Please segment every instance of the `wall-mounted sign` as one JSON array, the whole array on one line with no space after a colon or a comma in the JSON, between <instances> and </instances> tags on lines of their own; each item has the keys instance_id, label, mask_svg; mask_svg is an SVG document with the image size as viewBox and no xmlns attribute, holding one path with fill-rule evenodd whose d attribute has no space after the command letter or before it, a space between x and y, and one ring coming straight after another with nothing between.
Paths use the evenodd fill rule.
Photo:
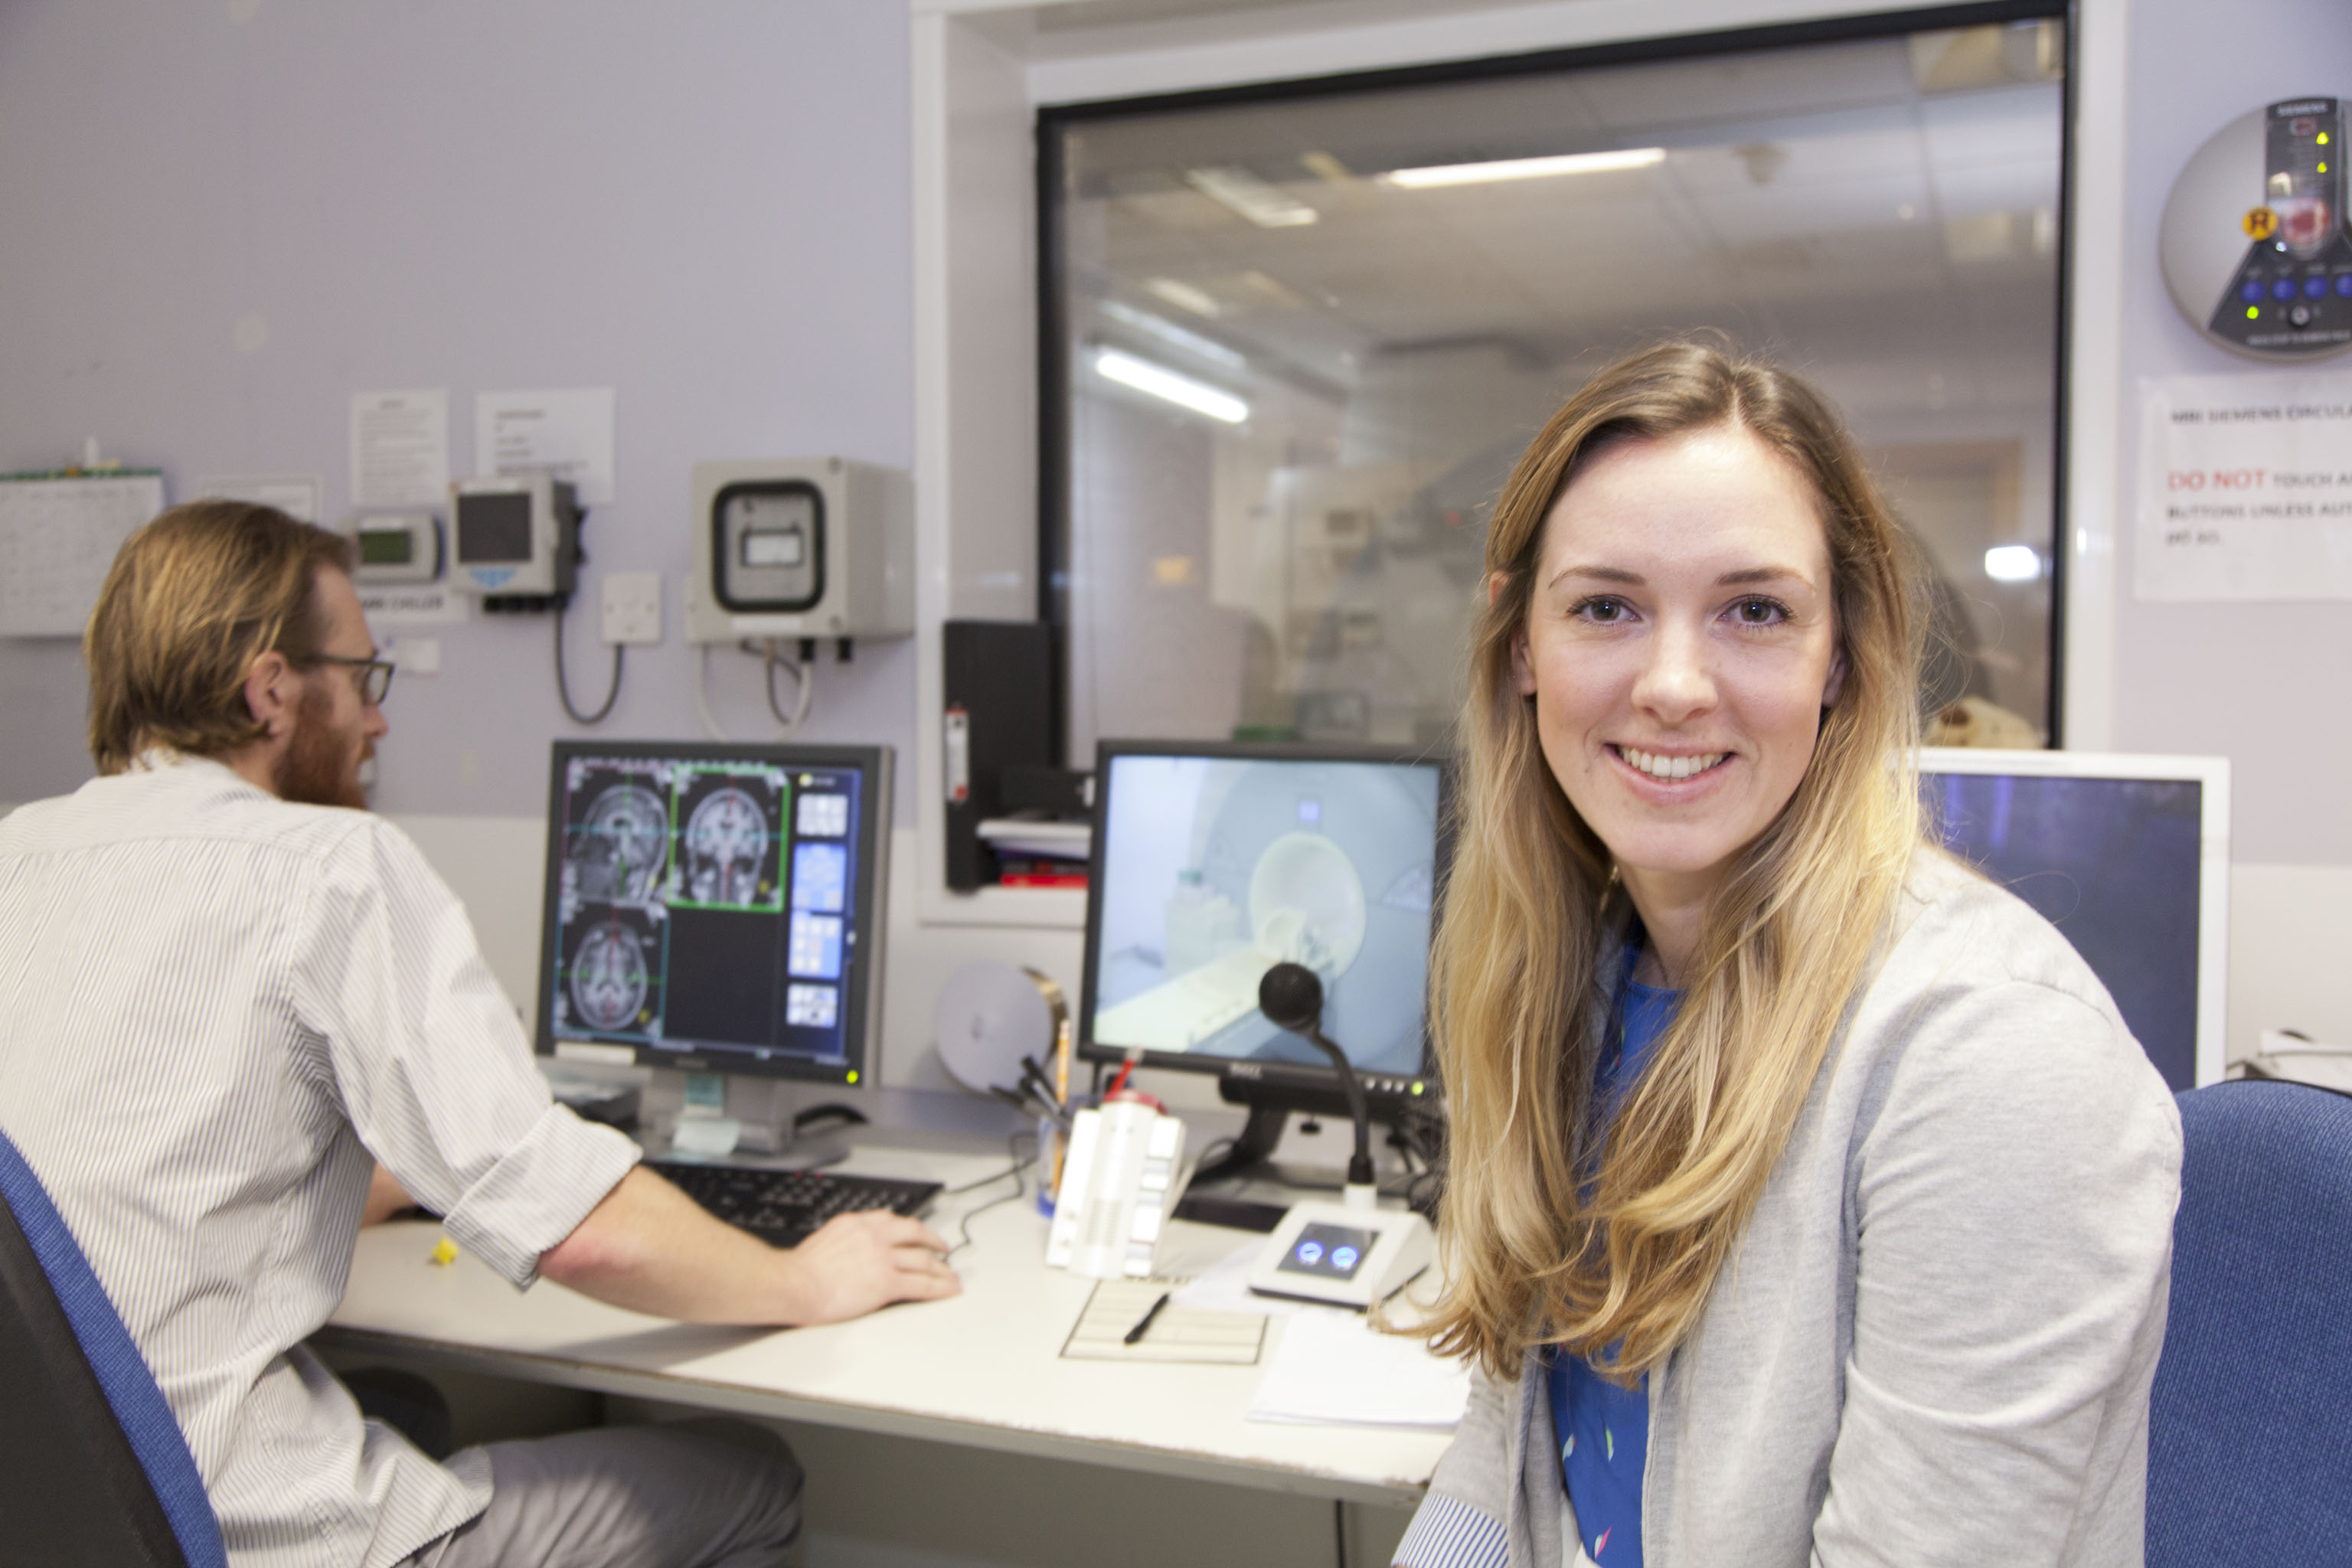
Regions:
<instances>
[{"instance_id":1,"label":"wall-mounted sign","mask_svg":"<svg viewBox=\"0 0 2352 1568\"><path fill-rule=\"evenodd\" d=\"M2352 237L2345 209L2345 110L2341 99L2315 96L2280 100L2232 121L2205 142L2177 178L2166 205L2160 234L2161 264L2171 296L2186 318L2210 340L2242 354L2265 360L2303 360L2352 348Z\"/></svg>"},{"instance_id":2,"label":"wall-mounted sign","mask_svg":"<svg viewBox=\"0 0 2352 1568\"><path fill-rule=\"evenodd\" d=\"M2135 580L2137 598L2172 601L2352 599L2352 375L2273 372L2225 376L2153 379L2141 382L2143 419Z\"/></svg>"}]
</instances>

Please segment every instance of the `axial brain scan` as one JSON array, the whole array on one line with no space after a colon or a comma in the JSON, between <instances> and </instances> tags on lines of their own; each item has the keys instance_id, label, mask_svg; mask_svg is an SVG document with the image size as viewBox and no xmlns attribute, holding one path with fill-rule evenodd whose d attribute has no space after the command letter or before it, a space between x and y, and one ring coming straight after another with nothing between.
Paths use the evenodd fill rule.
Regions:
<instances>
[{"instance_id":1,"label":"axial brain scan","mask_svg":"<svg viewBox=\"0 0 2352 1568\"><path fill-rule=\"evenodd\" d=\"M599 1030L618 1030L633 1026L648 994L648 973L637 937L616 921L595 926L583 940L573 963L570 986L572 1000L585 1024Z\"/></svg>"},{"instance_id":2,"label":"axial brain scan","mask_svg":"<svg viewBox=\"0 0 2352 1568\"><path fill-rule=\"evenodd\" d=\"M682 841L688 896L698 903L747 905L755 901L768 846L768 822L758 803L744 790L731 785L715 791L694 807Z\"/></svg>"},{"instance_id":3,"label":"axial brain scan","mask_svg":"<svg viewBox=\"0 0 2352 1568\"><path fill-rule=\"evenodd\" d=\"M574 840L572 852L577 890L583 898L607 901L642 902L653 898L666 858L667 820L661 798L652 791L637 784L623 784L607 790L593 804Z\"/></svg>"}]
</instances>

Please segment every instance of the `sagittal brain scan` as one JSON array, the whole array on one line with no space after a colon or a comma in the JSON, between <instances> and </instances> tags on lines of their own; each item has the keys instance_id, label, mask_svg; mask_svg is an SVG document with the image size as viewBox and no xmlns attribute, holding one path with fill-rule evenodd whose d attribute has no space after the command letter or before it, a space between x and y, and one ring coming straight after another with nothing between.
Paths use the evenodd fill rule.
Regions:
<instances>
[{"instance_id":1,"label":"sagittal brain scan","mask_svg":"<svg viewBox=\"0 0 2352 1568\"><path fill-rule=\"evenodd\" d=\"M578 829L571 836L570 858L576 890L583 899L642 904L656 896L668 857L668 816L662 795L640 783L617 781L596 795Z\"/></svg>"}]
</instances>

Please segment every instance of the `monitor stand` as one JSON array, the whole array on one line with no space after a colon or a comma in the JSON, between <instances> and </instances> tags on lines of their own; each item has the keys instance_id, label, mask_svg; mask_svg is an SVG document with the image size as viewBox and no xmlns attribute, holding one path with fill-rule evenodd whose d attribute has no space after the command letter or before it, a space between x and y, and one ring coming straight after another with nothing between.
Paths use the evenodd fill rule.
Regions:
<instances>
[{"instance_id":1,"label":"monitor stand","mask_svg":"<svg viewBox=\"0 0 2352 1568\"><path fill-rule=\"evenodd\" d=\"M800 1086L783 1079L691 1072L660 1067L653 1069L645 1098L660 1153L709 1158L739 1158L782 1168L808 1169L837 1163L849 1152L845 1130L834 1127L813 1132L794 1129Z\"/></svg>"},{"instance_id":2,"label":"monitor stand","mask_svg":"<svg viewBox=\"0 0 2352 1568\"><path fill-rule=\"evenodd\" d=\"M1310 1191L1341 1191L1345 1184L1344 1161L1332 1166L1278 1163L1272 1159L1294 1112L1331 1121L1352 1133L1352 1114L1343 1092L1336 1086L1326 1089L1291 1083L1276 1083L1227 1073L1219 1079L1220 1099L1247 1110L1247 1120L1226 1152L1196 1171L1190 1187L1194 1189L1223 1181L1271 1182ZM1393 1126L1406 1107L1397 1098L1367 1091L1369 1120L1373 1127Z\"/></svg>"}]
</instances>

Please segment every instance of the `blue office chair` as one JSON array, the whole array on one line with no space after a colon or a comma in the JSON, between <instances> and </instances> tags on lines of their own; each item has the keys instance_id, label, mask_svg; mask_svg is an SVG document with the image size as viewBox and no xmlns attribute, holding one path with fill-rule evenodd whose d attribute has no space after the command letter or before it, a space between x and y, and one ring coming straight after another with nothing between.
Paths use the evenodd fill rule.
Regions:
<instances>
[{"instance_id":1,"label":"blue office chair","mask_svg":"<svg viewBox=\"0 0 2352 1568\"><path fill-rule=\"evenodd\" d=\"M2352 1554L2352 1099L2298 1084L2242 1081L2184 1092L2178 1097L2185 1137L2182 1201L2177 1217L2168 1330L2152 1391L2145 1560L2150 1568L2209 1568L2212 1563L2341 1564Z\"/></svg>"},{"instance_id":2,"label":"blue office chair","mask_svg":"<svg viewBox=\"0 0 2352 1568\"><path fill-rule=\"evenodd\" d=\"M68 1568L227 1568L219 1529L185 1438L143 1358L41 1184L5 1135L0 1134L0 1559Z\"/></svg>"}]
</instances>

